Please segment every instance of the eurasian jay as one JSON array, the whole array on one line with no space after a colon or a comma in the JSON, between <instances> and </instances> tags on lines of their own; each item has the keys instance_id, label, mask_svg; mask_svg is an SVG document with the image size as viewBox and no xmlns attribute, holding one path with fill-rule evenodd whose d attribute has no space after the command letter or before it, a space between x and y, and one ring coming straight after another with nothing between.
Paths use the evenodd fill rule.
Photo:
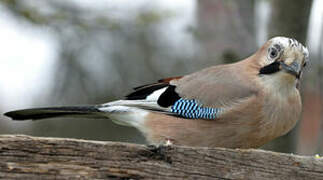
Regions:
<instances>
[{"instance_id":1,"label":"eurasian jay","mask_svg":"<svg viewBox=\"0 0 323 180\"><path fill-rule=\"evenodd\" d=\"M249 57L236 63L210 67L185 76L163 79L155 83L134 88L134 92L126 96L124 100L115 101L100 105L86 106L55 107L26 109L8 112L4 114L15 120L25 120L30 119L35 120L58 117L74 117L105 118L110 119L116 123L135 127L143 134L150 143L161 144L171 140L172 144L193 146L239 148L257 148L274 139L285 134L293 128L300 116L302 107L300 94L298 88L303 69L309 60L309 54L307 48L294 39L283 37L276 37L266 42L256 53Z\"/></svg>"}]
</instances>

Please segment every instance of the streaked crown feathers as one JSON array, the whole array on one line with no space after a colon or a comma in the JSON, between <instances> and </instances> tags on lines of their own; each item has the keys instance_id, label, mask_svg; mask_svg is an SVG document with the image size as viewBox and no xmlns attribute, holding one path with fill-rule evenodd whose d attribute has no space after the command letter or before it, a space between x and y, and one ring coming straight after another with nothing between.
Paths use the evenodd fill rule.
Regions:
<instances>
[{"instance_id":1,"label":"streaked crown feathers","mask_svg":"<svg viewBox=\"0 0 323 180\"><path fill-rule=\"evenodd\" d=\"M280 36L276 37L275 37L270 40L272 43L273 44L279 44L282 48L286 48L288 47L292 48L296 48L297 50L302 52L304 56L306 61L308 61L309 57L309 52L307 48L308 47L306 47L295 39L291 38L284 37Z\"/></svg>"}]
</instances>

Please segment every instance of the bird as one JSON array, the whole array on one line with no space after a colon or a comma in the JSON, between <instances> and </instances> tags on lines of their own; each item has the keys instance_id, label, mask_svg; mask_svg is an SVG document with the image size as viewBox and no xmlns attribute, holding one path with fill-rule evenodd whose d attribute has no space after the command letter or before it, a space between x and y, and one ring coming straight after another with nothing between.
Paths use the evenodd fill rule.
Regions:
<instances>
[{"instance_id":1,"label":"bird","mask_svg":"<svg viewBox=\"0 0 323 180\"><path fill-rule=\"evenodd\" d=\"M245 59L229 64L215 65L187 75L162 79L154 83L136 87L132 93L126 95L124 99L97 105L83 106L50 107L25 109L8 112L3 114L15 120L37 120L49 118L64 117L106 119L110 120L120 125L131 126L139 130L150 144L169 144L185 146L202 147L247 148L258 148L274 139L287 133L293 128L300 117L302 106L301 98L299 90L300 82L304 68L309 61L309 53L307 48L295 39L281 36L270 39L253 54Z\"/></svg>"}]
</instances>

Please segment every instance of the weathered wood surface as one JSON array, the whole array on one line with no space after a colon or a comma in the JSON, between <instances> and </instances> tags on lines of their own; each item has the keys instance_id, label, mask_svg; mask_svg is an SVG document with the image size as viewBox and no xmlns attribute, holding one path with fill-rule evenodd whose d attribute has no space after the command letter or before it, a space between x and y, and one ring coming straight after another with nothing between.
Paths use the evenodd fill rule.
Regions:
<instances>
[{"instance_id":1,"label":"weathered wood surface","mask_svg":"<svg viewBox=\"0 0 323 180\"><path fill-rule=\"evenodd\" d=\"M319 159L314 157L300 156L271 152L260 150L250 150L215 148L217 149L201 148L179 147L175 146L169 147L157 147L123 143L91 141L59 138L44 138L16 135L0 135L0 179L109 179L216 179L323 179L323 159Z\"/></svg>"}]
</instances>

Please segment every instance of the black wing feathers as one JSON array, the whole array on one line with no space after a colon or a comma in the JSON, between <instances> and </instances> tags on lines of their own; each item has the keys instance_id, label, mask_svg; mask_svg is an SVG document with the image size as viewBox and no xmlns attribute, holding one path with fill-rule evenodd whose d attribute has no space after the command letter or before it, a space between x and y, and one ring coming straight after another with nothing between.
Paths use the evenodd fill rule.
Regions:
<instances>
[{"instance_id":1,"label":"black wing feathers","mask_svg":"<svg viewBox=\"0 0 323 180\"><path fill-rule=\"evenodd\" d=\"M155 83L157 84L153 84L142 86L135 88L134 87L135 91L132 93L131 93L128 95L126 97L127 100L139 100L144 99L155 91L157 90L165 87L169 85L165 83Z\"/></svg>"},{"instance_id":2,"label":"black wing feathers","mask_svg":"<svg viewBox=\"0 0 323 180\"><path fill-rule=\"evenodd\" d=\"M172 85L169 84L169 80L167 79L165 80L160 80L158 83L141 86L134 88L135 92L132 93L126 96L126 99L129 100L140 100L145 99L155 91L156 91L165 87L167 87L167 89L162 93L158 99L157 104L161 106L162 107L168 107L174 104L180 97L175 91L176 86Z\"/></svg>"},{"instance_id":3,"label":"black wing feathers","mask_svg":"<svg viewBox=\"0 0 323 180\"><path fill-rule=\"evenodd\" d=\"M159 105L163 107L168 107L174 104L175 102L181 98L175 91L176 86L170 85L168 87L163 94L162 93L160 97L159 97L157 102L158 104Z\"/></svg>"}]
</instances>

